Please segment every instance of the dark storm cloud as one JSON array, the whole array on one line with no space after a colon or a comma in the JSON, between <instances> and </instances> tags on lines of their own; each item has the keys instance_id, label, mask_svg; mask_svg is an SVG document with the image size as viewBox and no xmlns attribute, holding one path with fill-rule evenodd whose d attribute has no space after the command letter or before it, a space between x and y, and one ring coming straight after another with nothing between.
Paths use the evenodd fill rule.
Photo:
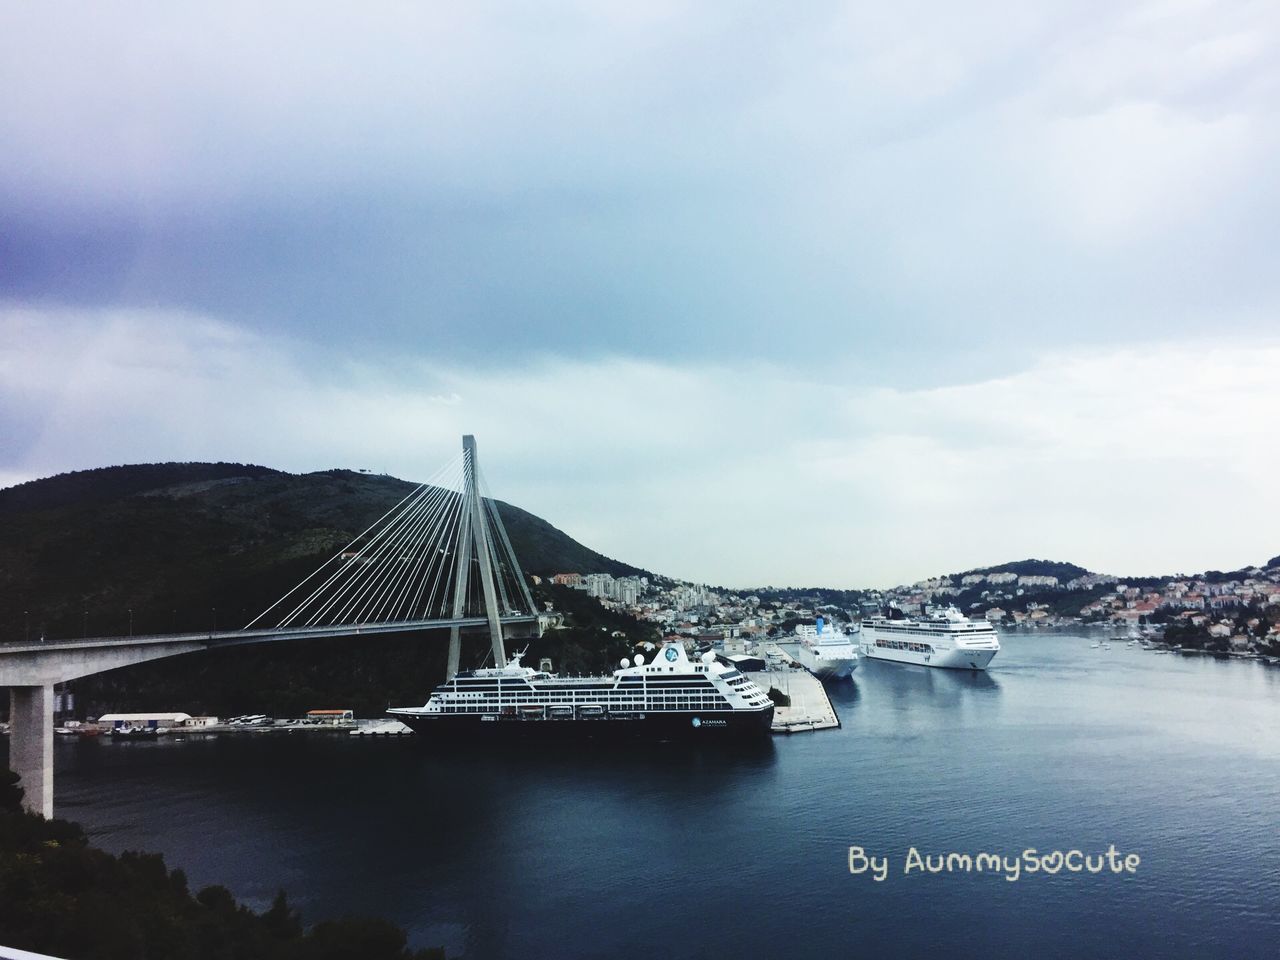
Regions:
<instances>
[{"instance_id":1,"label":"dark storm cloud","mask_svg":"<svg viewBox=\"0 0 1280 960\"><path fill-rule=\"evenodd\" d=\"M1116 8L1113 4L957 8L920 2L885 11L844 4L450 5L378 4L356 8L228 3L195 8L163 4L10 6L0 17L0 82L8 97L0 122L0 298L29 303L187 308L358 351L387 345L492 362L538 352L593 356L618 352L656 357L781 357L800 364L815 352L897 377L916 364L945 379L941 357L954 352L980 373L1031 360L1040 344L1140 340L1203 329L1206 311L1236 332L1266 329L1280 284L1263 253L1275 240L1277 189L1262 177L1275 142L1275 16L1247 5Z\"/></svg>"}]
</instances>

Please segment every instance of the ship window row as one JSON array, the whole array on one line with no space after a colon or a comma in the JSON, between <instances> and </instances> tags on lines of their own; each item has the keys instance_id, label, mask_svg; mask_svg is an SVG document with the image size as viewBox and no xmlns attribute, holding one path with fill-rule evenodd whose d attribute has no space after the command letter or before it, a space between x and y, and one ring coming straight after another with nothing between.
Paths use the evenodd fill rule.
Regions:
<instances>
[{"instance_id":1,"label":"ship window row","mask_svg":"<svg viewBox=\"0 0 1280 960\"><path fill-rule=\"evenodd\" d=\"M586 698L595 699L603 697L615 696L636 697L646 693L660 695L709 695L719 692L714 685L667 685L659 686L651 684L646 687L618 687L584 688L580 687L563 689L549 688L536 688L514 689L483 693L462 692L444 694L453 697L468 697L484 699L507 699L514 697L543 699Z\"/></svg>"},{"instance_id":2,"label":"ship window row","mask_svg":"<svg viewBox=\"0 0 1280 960\"><path fill-rule=\"evenodd\" d=\"M657 677L649 679L648 684L653 685L688 684L695 685L705 685L712 682L709 677L701 675L676 675L678 676Z\"/></svg>"},{"instance_id":3,"label":"ship window row","mask_svg":"<svg viewBox=\"0 0 1280 960\"><path fill-rule=\"evenodd\" d=\"M579 711L592 707L601 707L610 712L641 712L694 711L705 712L732 711L734 707L722 702L664 702L660 700L640 703L603 705L599 704L585 704L580 706ZM466 713L481 713L492 714L501 711L493 705L467 704L447 705L445 712L453 714Z\"/></svg>"},{"instance_id":4,"label":"ship window row","mask_svg":"<svg viewBox=\"0 0 1280 960\"><path fill-rule=\"evenodd\" d=\"M899 650L907 650L911 652L931 654L934 648L928 644L907 641L903 641L876 639L876 647Z\"/></svg>"},{"instance_id":5,"label":"ship window row","mask_svg":"<svg viewBox=\"0 0 1280 960\"><path fill-rule=\"evenodd\" d=\"M651 694L647 696L637 691L633 694L596 696L579 698L567 697L531 697L525 696L488 698L481 700L459 697L444 697L443 701L445 705L489 704L495 706L515 706L545 704L560 705L571 705L583 703L622 703L633 704L647 702L708 702L728 703L727 697L713 693L683 693ZM749 699L760 694L746 694L743 699Z\"/></svg>"},{"instance_id":6,"label":"ship window row","mask_svg":"<svg viewBox=\"0 0 1280 960\"><path fill-rule=\"evenodd\" d=\"M571 686L516 684L501 687L468 685L460 688L447 683L440 690L445 697L506 698L513 696L530 697L572 697L576 695L588 695L594 698L621 692L626 695L641 695L646 689L664 694L668 692L699 694L717 690L716 685L706 678L692 677L685 679L672 678L661 680L651 680L646 684L575 684ZM750 682L749 678L740 676L735 680L729 681L727 686L736 689Z\"/></svg>"},{"instance_id":7,"label":"ship window row","mask_svg":"<svg viewBox=\"0 0 1280 960\"><path fill-rule=\"evenodd\" d=\"M572 704L583 702L628 703L632 704L650 701L657 702L677 700L681 701L714 702L728 703L724 697L709 691L673 691L656 694L650 693L647 697L641 690L618 693L593 694L589 696L576 697L571 694L542 696L524 694L479 698L471 698L464 695L447 695L443 699L447 705L465 705L475 702L499 705L554 704Z\"/></svg>"},{"instance_id":8,"label":"ship window row","mask_svg":"<svg viewBox=\"0 0 1280 960\"><path fill-rule=\"evenodd\" d=\"M574 707L578 709L601 708L609 710L733 710L732 705L727 700L712 698L703 699L680 696L656 696L643 700L625 701L619 700L578 704L494 704L454 703L442 705L445 713L492 713L505 709L537 709L541 707ZM767 703L767 698L760 698L759 704L749 702L751 706Z\"/></svg>"},{"instance_id":9,"label":"ship window row","mask_svg":"<svg viewBox=\"0 0 1280 960\"><path fill-rule=\"evenodd\" d=\"M995 633L994 629L989 626L980 626L961 628L959 631L945 628L908 628L889 625L877 625L873 629L891 632L897 634L903 634L929 636L951 636L958 632L964 632Z\"/></svg>"},{"instance_id":10,"label":"ship window row","mask_svg":"<svg viewBox=\"0 0 1280 960\"><path fill-rule=\"evenodd\" d=\"M514 692L485 697L472 697L466 694L454 695L446 695L445 700L458 701L476 700L492 702L513 703L546 702L550 703L607 700L622 700L633 701L644 696L644 692L639 689L629 691L594 691L576 694L570 691L545 693Z\"/></svg>"}]
</instances>

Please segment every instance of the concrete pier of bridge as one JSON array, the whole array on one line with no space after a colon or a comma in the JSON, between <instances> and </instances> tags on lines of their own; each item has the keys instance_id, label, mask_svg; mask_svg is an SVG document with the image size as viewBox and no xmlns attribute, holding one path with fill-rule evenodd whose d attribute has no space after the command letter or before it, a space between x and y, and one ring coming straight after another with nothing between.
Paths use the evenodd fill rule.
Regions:
<instances>
[{"instance_id":1,"label":"concrete pier of bridge","mask_svg":"<svg viewBox=\"0 0 1280 960\"><path fill-rule=\"evenodd\" d=\"M53 816L53 716L54 694L52 683L32 686L16 686L10 688L10 769L20 776L24 793L24 807L49 819Z\"/></svg>"}]
</instances>

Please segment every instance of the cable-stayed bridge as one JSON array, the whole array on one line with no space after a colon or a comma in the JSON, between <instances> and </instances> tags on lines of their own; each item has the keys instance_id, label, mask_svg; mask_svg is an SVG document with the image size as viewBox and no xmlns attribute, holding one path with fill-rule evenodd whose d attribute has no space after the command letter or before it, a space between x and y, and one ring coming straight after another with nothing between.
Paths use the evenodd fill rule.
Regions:
<instances>
[{"instance_id":1,"label":"cable-stayed bridge","mask_svg":"<svg viewBox=\"0 0 1280 960\"><path fill-rule=\"evenodd\" d=\"M348 637L449 629L448 675L458 672L463 629L487 631L494 663L505 663L505 638L538 630L539 618L528 585L498 511L479 470L474 437L465 436L461 453L240 630L0 644L0 685L10 688L10 768L22 777L26 807L49 818L53 811L53 693L55 684L128 665L220 647L325 637Z\"/></svg>"}]
</instances>

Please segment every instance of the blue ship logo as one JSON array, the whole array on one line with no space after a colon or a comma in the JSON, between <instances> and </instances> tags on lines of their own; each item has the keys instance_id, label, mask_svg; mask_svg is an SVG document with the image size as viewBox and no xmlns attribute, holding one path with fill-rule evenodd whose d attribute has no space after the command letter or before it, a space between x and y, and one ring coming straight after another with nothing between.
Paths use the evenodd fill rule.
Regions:
<instances>
[{"instance_id":1,"label":"blue ship logo","mask_svg":"<svg viewBox=\"0 0 1280 960\"><path fill-rule=\"evenodd\" d=\"M666 659L671 662L675 662L678 656L677 650L673 647L668 647L665 654Z\"/></svg>"},{"instance_id":2,"label":"blue ship logo","mask_svg":"<svg viewBox=\"0 0 1280 960\"><path fill-rule=\"evenodd\" d=\"M701 726L701 722L700 717L693 717L691 722L693 727L697 728Z\"/></svg>"}]
</instances>

